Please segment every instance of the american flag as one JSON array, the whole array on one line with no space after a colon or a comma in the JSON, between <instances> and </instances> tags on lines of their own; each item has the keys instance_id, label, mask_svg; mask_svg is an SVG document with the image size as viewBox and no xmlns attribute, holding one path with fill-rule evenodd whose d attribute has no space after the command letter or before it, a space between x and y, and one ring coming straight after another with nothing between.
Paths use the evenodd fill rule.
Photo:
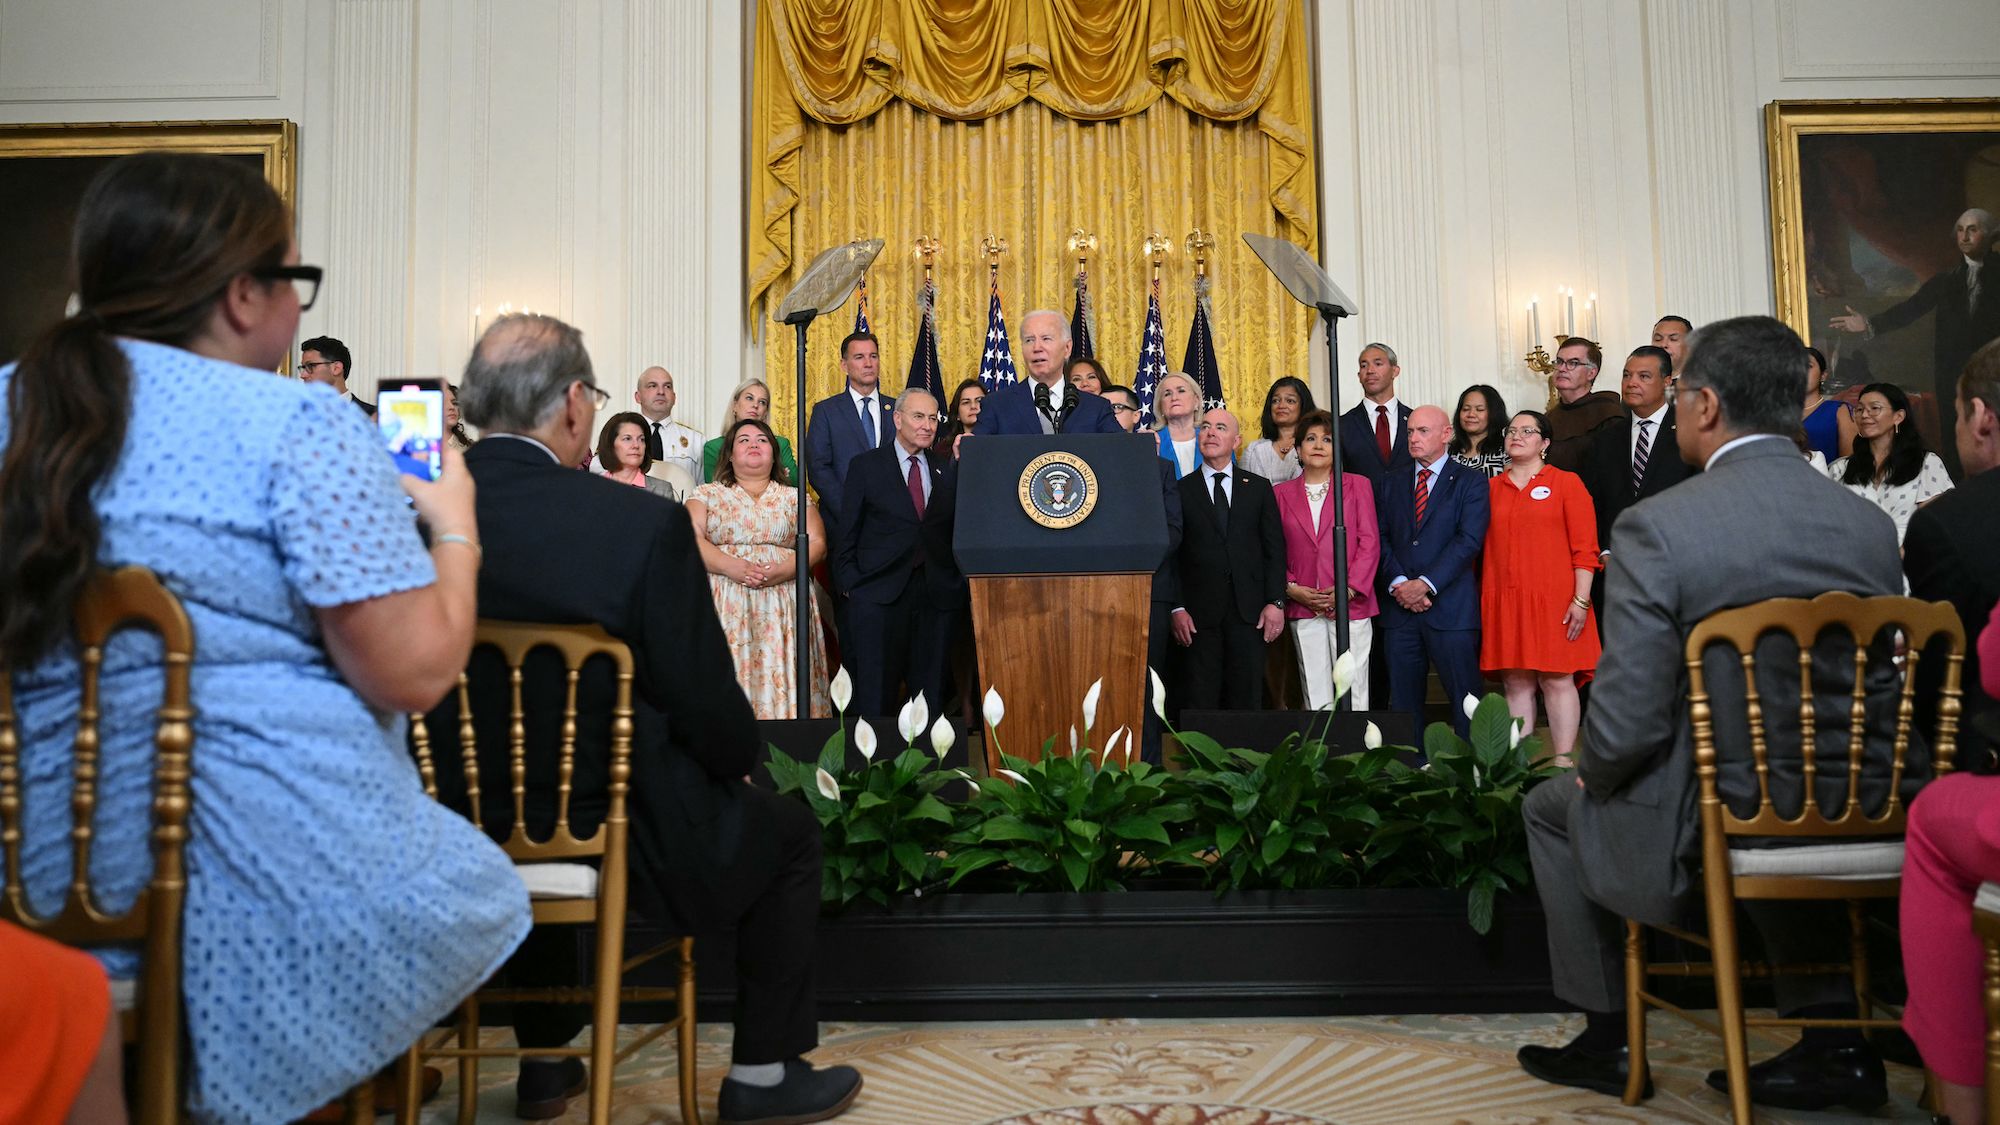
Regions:
<instances>
[{"instance_id":1,"label":"american flag","mask_svg":"<svg viewBox=\"0 0 2000 1125\"><path fill-rule=\"evenodd\" d=\"M1211 325L1210 281L1206 276L1196 279L1196 308L1180 370L1187 372L1201 388L1203 411L1227 408L1218 366Z\"/></svg>"},{"instance_id":2,"label":"american flag","mask_svg":"<svg viewBox=\"0 0 2000 1125\"><path fill-rule=\"evenodd\" d=\"M1075 299L1071 318L1073 341L1072 356L1078 358L1094 358L1095 354L1091 322L1093 313L1086 272L1080 265L1074 281Z\"/></svg>"},{"instance_id":3,"label":"american flag","mask_svg":"<svg viewBox=\"0 0 2000 1125\"><path fill-rule=\"evenodd\" d=\"M1133 386L1140 403L1142 425L1150 427L1154 424L1153 403L1158 382L1168 373L1164 351L1164 333L1160 305L1160 283L1156 277L1151 286L1138 367Z\"/></svg>"},{"instance_id":4,"label":"american flag","mask_svg":"<svg viewBox=\"0 0 2000 1125\"><path fill-rule=\"evenodd\" d=\"M853 331L859 333L871 333L868 314L869 306L866 275L864 274L859 281L858 302Z\"/></svg>"},{"instance_id":5,"label":"american flag","mask_svg":"<svg viewBox=\"0 0 2000 1125\"><path fill-rule=\"evenodd\" d=\"M998 388L1020 381L1011 354L996 275L992 284L989 308L989 320L978 378L986 391L990 393Z\"/></svg>"},{"instance_id":6,"label":"american flag","mask_svg":"<svg viewBox=\"0 0 2000 1125\"><path fill-rule=\"evenodd\" d=\"M922 285L919 296L920 320L918 339L913 350L905 387L926 389L942 403L947 401L944 395L940 365L938 358L935 319L935 284L927 277Z\"/></svg>"}]
</instances>

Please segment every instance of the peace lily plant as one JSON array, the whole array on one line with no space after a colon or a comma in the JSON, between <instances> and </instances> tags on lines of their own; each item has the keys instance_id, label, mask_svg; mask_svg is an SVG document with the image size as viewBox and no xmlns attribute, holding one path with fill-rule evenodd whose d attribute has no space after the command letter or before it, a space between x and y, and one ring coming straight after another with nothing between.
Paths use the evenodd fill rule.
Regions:
<instances>
[{"instance_id":1,"label":"peace lily plant","mask_svg":"<svg viewBox=\"0 0 2000 1125\"><path fill-rule=\"evenodd\" d=\"M1179 872L1218 892L1346 887L1443 887L1466 890L1469 922L1482 933L1490 927L1497 895L1523 889L1530 880L1520 806L1527 789L1555 773L1497 695L1463 701L1472 738L1460 739L1447 724L1433 724L1424 736L1425 765L1407 765L1408 749L1385 746L1380 728L1367 723L1358 753L1327 743L1328 725L1267 752L1224 747L1201 732L1175 731L1166 720L1164 684L1149 668L1153 709L1182 747L1177 771L1168 771L1138 760L1135 734L1123 725L1094 745L1103 680L1092 683L1081 701L1082 728L1066 731L1070 754L1059 754L1052 735L1035 763L1006 754L1000 738L1006 707L998 691L988 690L980 708L999 768L986 778L942 766L956 736L944 716L932 723L921 695L901 707L896 728L904 749L879 755L876 731L861 720L852 735L863 765L846 769L846 736L837 730L814 763L796 762L773 748L769 769L779 788L809 802L823 826L823 901L833 906L931 893L974 879L983 890L1117 891ZM1348 692L1357 668L1345 653L1332 669L1336 698ZM844 724L852 683L841 668L829 691ZM947 803L939 791L969 782L966 800Z\"/></svg>"}]
</instances>

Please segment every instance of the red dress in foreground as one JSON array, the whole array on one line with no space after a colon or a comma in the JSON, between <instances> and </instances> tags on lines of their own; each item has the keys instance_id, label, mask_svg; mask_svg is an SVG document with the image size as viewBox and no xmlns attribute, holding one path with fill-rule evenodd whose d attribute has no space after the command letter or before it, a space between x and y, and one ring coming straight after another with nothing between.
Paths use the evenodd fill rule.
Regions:
<instances>
[{"instance_id":1,"label":"red dress in foreground","mask_svg":"<svg viewBox=\"0 0 2000 1125\"><path fill-rule=\"evenodd\" d=\"M1481 579L1481 670L1490 673L1502 669L1584 673L1579 682L1593 671L1601 651L1593 610L1587 611L1584 626L1574 642L1567 639L1564 617L1576 590L1575 570L1599 568L1594 506L1579 476L1546 464L1521 488L1504 472L1489 481L1491 514L1484 545Z\"/></svg>"},{"instance_id":2,"label":"red dress in foreground","mask_svg":"<svg viewBox=\"0 0 2000 1125\"><path fill-rule=\"evenodd\" d=\"M98 1051L107 1020L112 1018L109 988L104 971L94 957L0 921L0 1005L0 1110L0 1120L18 1125L58 1125L66 1119Z\"/></svg>"}]
</instances>

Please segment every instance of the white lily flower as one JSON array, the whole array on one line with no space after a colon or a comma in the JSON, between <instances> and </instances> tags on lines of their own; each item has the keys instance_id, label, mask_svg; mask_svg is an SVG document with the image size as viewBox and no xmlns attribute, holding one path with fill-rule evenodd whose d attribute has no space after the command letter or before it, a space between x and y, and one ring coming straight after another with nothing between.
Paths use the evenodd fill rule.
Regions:
<instances>
[{"instance_id":1,"label":"white lily flower","mask_svg":"<svg viewBox=\"0 0 2000 1125\"><path fill-rule=\"evenodd\" d=\"M913 744L917 737L923 733L924 727L915 723L913 700L904 703L899 711L897 722L897 730L906 745Z\"/></svg>"},{"instance_id":2,"label":"white lily flower","mask_svg":"<svg viewBox=\"0 0 2000 1125\"><path fill-rule=\"evenodd\" d=\"M1121 725L1108 742L1105 753L1107 761L1112 752L1112 747L1118 744L1123 739L1123 748L1121 752L1121 761L1129 765L1132 757L1133 745L1133 740L1130 728Z\"/></svg>"},{"instance_id":3,"label":"white lily flower","mask_svg":"<svg viewBox=\"0 0 2000 1125\"><path fill-rule=\"evenodd\" d=\"M1473 695L1469 693L1464 696L1462 703L1462 708L1465 715L1468 719L1474 718L1478 705L1478 699Z\"/></svg>"},{"instance_id":4,"label":"white lily flower","mask_svg":"<svg viewBox=\"0 0 2000 1125\"><path fill-rule=\"evenodd\" d=\"M1076 727L1073 724L1069 729L1069 743L1072 756L1076 755L1079 745L1079 739Z\"/></svg>"},{"instance_id":5,"label":"white lily flower","mask_svg":"<svg viewBox=\"0 0 2000 1125\"><path fill-rule=\"evenodd\" d=\"M1007 768L1002 768L996 772L1003 776L1018 784L1028 784L1028 779L1018 772Z\"/></svg>"},{"instance_id":6,"label":"white lily flower","mask_svg":"<svg viewBox=\"0 0 2000 1125\"><path fill-rule=\"evenodd\" d=\"M1510 750L1518 748L1524 734L1523 721L1517 717L1512 720L1510 728Z\"/></svg>"},{"instance_id":7,"label":"white lily flower","mask_svg":"<svg viewBox=\"0 0 2000 1125\"><path fill-rule=\"evenodd\" d=\"M1082 706L1084 725L1084 729L1087 733L1094 725L1102 688L1102 678L1100 677L1087 689Z\"/></svg>"},{"instance_id":8,"label":"white lily flower","mask_svg":"<svg viewBox=\"0 0 2000 1125\"><path fill-rule=\"evenodd\" d=\"M833 776L823 768L817 768L815 776L816 786L821 795L830 800L838 802L840 798L840 793L838 785Z\"/></svg>"},{"instance_id":9,"label":"white lily flower","mask_svg":"<svg viewBox=\"0 0 2000 1125\"><path fill-rule=\"evenodd\" d=\"M1156 671L1149 666L1148 670L1152 692L1153 709L1162 722L1166 721L1164 684Z\"/></svg>"},{"instance_id":10,"label":"white lily flower","mask_svg":"<svg viewBox=\"0 0 2000 1125\"><path fill-rule=\"evenodd\" d=\"M854 744L865 760L872 762L878 747L878 739L875 731L866 720L857 720L854 736Z\"/></svg>"},{"instance_id":11,"label":"white lily flower","mask_svg":"<svg viewBox=\"0 0 2000 1125\"><path fill-rule=\"evenodd\" d=\"M995 688L990 688L983 699L983 718L990 727L996 727L1000 725L1004 716L1004 703L1002 698Z\"/></svg>"},{"instance_id":12,"label":"white lily flower","mask_svg":"<svg viewBox=\"0 0 2000 1125\"><path fill-rule=\"evenodd\" d=\"M933 750L940 762L946 757L955 742L955 735L948 719L940 715L930 730L930 738Z\"/></svg>"},{"instance_id":13,"label":"white lily flower","mask_svg":"<svg viewBox=\"0 0 2000 1125\"><path fill-rule=\"evenodd\" d=\"M1375 722L1368 721L1365 728L1363 742L1366 749L1371 750L1379 748L1383 743L1383 734Z\"/></svg>"},{"instance_id":14,"label":"white lily flower","mask_svg":"<svg viewBox=\"0 0 2000 1125\"><path fill-rule=\"evenodd\" d=\"M829 686L829 694L833 705L838 713L844 713L852 699L852 681L844 664L836 672Z\"/></svg>"},{"instance_id":15,"label":"white lily flower","mask_svg":"<svg viewBox=\"0 0 2000 1125\"><path fill-rule=\"evenodd\" d=\"M910 699L909 705L911 709L913 721L913 734L909 737L912 743L927 729L931 722L926 701L921 692Z\"/></svg>"},{"instance_id":16,"label":"white lily flower","mask_svg":"<svg viewBox=\"0 0 2000 1125\"><path fill-rule=\"evenodd\" d=\"M1333 699L1337 701L1348 694L1353 681L1355 661L1351 650L1341 653L1334 663L1332 671L1333 681Z\"/></svg>"}]
</instances>

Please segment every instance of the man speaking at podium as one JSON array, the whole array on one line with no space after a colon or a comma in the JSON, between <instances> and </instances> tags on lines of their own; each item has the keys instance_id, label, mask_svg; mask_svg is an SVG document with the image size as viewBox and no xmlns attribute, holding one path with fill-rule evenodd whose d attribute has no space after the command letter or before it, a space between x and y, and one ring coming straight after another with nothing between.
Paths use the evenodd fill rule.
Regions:
<instances>
[{"instance_id":1,"label":"man speaking at podium","mask_svg":"<svg viewBox=\"0 0 2000 1125\"><path fill-rule=\"evenodd\" d=\"M984 399L975 431L977 435L1036 435L1105 433L1124 433L1107 401L1100 396L1079 391L1062 377L1063 367L1072 350L1072 334L1068 318L1059 311L1039 310L1028 313L1022 322L1023 344L1030 379L995 390Z\"/></svg>"}]
</instances>

